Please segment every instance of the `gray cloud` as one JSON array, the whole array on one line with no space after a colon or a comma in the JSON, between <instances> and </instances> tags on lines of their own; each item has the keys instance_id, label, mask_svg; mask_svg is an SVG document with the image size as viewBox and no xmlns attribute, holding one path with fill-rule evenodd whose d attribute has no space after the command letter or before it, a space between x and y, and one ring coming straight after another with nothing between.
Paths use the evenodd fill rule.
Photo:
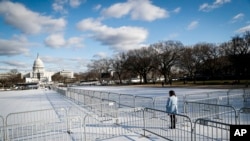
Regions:
<instances>
[{"instance_id":1,"label":"gray cloud","mask_svg":"<svg viewBox=\"0 0 250 141\"><path fill-rule=\"evenodd\" d=\"M29 43L22 41L14 39L9 40L1 39L0 40L0 56L11 56L23 54L27 54L29 53L29 49L26 47L29 46Z\"/></svg>"},{"instance_id":2,"label":"gray cloud","mask_svg":"<svg viewBox=\"0 0 250 141\"><path fill-rule=\"evenodd\" d=\"M47 32L49 33L63 30L66 25L66 21L62 18L56 19L54 19L48 16L44 16L38 13L32 11L28 9L23 5L19 3L15 3L10 1L4 1L0 2L0 14L4 16L4 19L6 23L18 29L24 33L29 34L37 34L43 32Z\"/></svg>"}]
</instances>

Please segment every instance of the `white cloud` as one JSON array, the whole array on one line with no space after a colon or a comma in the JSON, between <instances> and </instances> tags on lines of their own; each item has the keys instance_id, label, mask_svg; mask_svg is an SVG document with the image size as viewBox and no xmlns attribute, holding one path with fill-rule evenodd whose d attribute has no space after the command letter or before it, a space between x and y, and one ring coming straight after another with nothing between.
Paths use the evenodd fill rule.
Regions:
<instances>
[{"instance_id":1,"label":"white cloud","mask_svg":"<svg viewBox=\"0 0 250 141\"><path fill-rule=\"evenodd\" d=\"M100 21L89 18L81 21L77 24L77 28L82 31L89 31L93 33L92 36L94 39L100 41L102 44L107 45L114 48L114 49L121 50L127 50L137 48L139 48L142 43L144 42L148 35L148 33L146 29L138 27L124 26L116 28L110 27L107 26L101 23Z\"/></svg>"},{"instance_id":2,"label":"white cloud","mask_svg":"<svg viewBox=\"0 0 250 141\"><path fill-rule=\"evenodd\" d=\"M236 15L231 19L232 24L233 23L234 23L243 19L244 18L244 14L242 13L240 13Z\"/></svg>"},{"instance_id":3,"label":"white cloud","mask_svg":"<svg viewBox=\"0 0 250 141\"><path fill-rule=\"evenodd\" d=\"M250 24L246 26L239 29L234 32L238 33L243 33L247 31L250 31Z\"/></svg>"},{"instance_id":4,"label":"white cloud","mask_svg":"<svg viewBox=\"0 0 250 141\"><path fill-rule=\"evenodd\" d=\"M39 15L41 14L29 10L23 5L18 3L14 3L9 1L2 1L4 2L0 2L0 14L4 15L4 18L5 22L27 34L37 34L43 32L51 32L63 30L66 25L66 21L65 20L61 18L57 19L54 19L48 16Z\"/></svg>"},{"instance_id":5,"label":"white cloud","mask_svg":"<svg viewBox=\"0 0 250 141\"><path fill-rule=\"evenodd\" d=\"M173 10L173 13L179 13L181 11L181 7L177 7L177 8Z\"/></svg>"},{"instance_id":6,"label":"white cloud","mask_svg":"<svg viewBox=\"0 0 250 141\"><path fill-rule=\"evenodd\" d=\"M227 3L231 2L231 0L215 0L212 4L204 3L201 5L200 4L199 10L204 12L208 12L213 10L214 9L218 8Z\"/></svg>"},{"instance_id":7,"label":"white cloud","mask_svg":"<svg viewBox=\"0 0 250 141\"><path fill-rule=\"evenodd\" d=\"M54 11L59 12L63 14L67 14L68 12L66 8L64 7L67 7L68 4L71 8L76 8L80 6L85 0L54 0L54 4L53 2L52 7Z\"/></svg>"},{"instance_id":8,"label":"white cloud","mask_svg":"<svg viewBox=\"0 0 250 141\"><path fill-rule=\"evenodd\" d=\"M85 70L86 70L86 64L88 64L88 60L86 59L77 57L73 58L58 57L54 56L42 56L41 58L46 65L46 70L53 71L66 70L70 70L76 72L81 72Z\"/></svg>"},{"instance_id":9,"label":"white cloud","mask_svg":"<svg viewBox=\"0 0 250 141\"><path fill-rule=\"evenodd\" d=\"M127 15L130 15L132 19L137 20L151 21L162 18L165 18L169 16L168 11L165 10L159 7L152 4L150 0L128 0L127 2L121 3L117 3L103 10L102 13L104 16L109 17L120 18Z\"/></svg>"},{"instance_id":10,"label":"white cloud","mask_svg":"<svg viewBox=\"0 0 250 141\"><path fill-rule=\"evenodd\" d=\"M70 46L81 47L85 46L82 44L83 38L79 37L72 37L67 40L67 45Z\"/></svg>"},{"instance_id":11,"label":"white cloud","mask_svg":"<svg viewBox=\"0 0 250 141\"><path fill-rule=\"evenodd\" d=\"M45 44L50 47L57 48L66 46L66 42L62 34L53 34L49 36L45 39Z\"/></svg>"},{"instance_id":12,"label":"white cloud","mask_svg":"<svg viewBox=\"0 0 250 141\"><path fill-rule=\"evenodd\" d=\"M187 30L192 30L196 28L198 26L199 22L197 21L193 21L187 26Z\"/></svg>"},{"instance_id":13,"label":"white cloud","mask_svg":"<svg viewBox=\"0 0 250 141\"><path fill-rule=\"evenodd\" d=\"M10 40L2 39L0 39L0 56L11 56L23 54L27 54L29 53L29 49L27 48L30 44L25 40L23 39L19 39L16 37Z\"/></svg>"},{"instance_id":14,"label":"white cloud","mask_svg":"<svg viewBox=\"0 0 250 141\"><path fill-rule=\"evenodd\" d=\"M57 34L52 34L45 39L44 43L48 46L54 48L69 47L73 46L76 47L83 47L82 42L83 39L80 37L72 37L66 40L64 37L65 36L61 33L55 33Z\"/></svg>"},{"instance_id":15,"label":"white cloud","mask_svg":"<svg viewBox=\"0 0 250 141\"><path fill-rule=\"evenodd\" d=\"M69 2L71 7L75 8L79 6L79 4L80 6L83 1L84 0L70 0Z\"/></svg>"},{"instance_id":16,"label":"white cloud","mask_svg":"<svg viewBox=\"0 0 250 141\"><path fill-rule=\"evenodd\" d=\"M97 4L99 5L96 5L93 9L97 11L97 10L101 9L102 5L101 4Z\"/></svg>"},{"instance_id":17,"label":"white cloud","mask_svg":"<svg viewBox=\"0 0 250 141\"><path fill-rule=\"evenodd\" d=\"M173 33L169 35L168 34L167 40L171 40L176 38L180 35L177 33Z\"/></svg>"},{"instance_id":18,"label":"white cloud","mask_svg":"<svg viewBox=\"0 0 250 141\"><path fill-rule=\"evenodd\" d=\"M104 52L99 52L95 54L94 57L99 58L107 58L109 56Z\"/></svg>"},{"instance_id":19,"label":"white cloud","mask_svg":"<svg viewBox=\"0 0 250 141\"><path fill-rule=\"evenodd\" d=\"M63 14L64 14L68 13L66 9L65 10L64 6L67 2L67 0L55 0L53 4L52 5L53 10L57 12L59 12Z\"/></svg>"}]
</instances>

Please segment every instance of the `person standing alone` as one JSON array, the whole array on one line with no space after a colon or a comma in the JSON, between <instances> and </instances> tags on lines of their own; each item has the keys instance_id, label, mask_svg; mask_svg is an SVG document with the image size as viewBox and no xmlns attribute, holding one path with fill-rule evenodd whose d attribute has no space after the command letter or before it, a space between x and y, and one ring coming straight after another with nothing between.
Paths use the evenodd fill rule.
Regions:
<instances>
[{"instance_id":1,"label":"person standing alone","mask_svg":"<svg viewBox=\"0 0 250 141\"><path fill-rule=\"evenodd\" d=\"M172 90L170 90L169 93L169 97L166 104L166 112L169 113L171 124L170 128L172 129L176 128L176 122L177 118L176 120L176 115L174 115L178 113L178 100L177 96L176 96L174 91Z\"/></svg>"}]
</instances>

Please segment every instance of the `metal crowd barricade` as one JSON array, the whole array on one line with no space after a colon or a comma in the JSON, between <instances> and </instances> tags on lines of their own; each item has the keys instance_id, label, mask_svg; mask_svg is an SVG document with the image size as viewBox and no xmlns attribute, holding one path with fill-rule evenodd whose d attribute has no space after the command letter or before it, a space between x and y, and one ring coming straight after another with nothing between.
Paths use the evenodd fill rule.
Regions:
<instances>
[{"instance_id":1,"label":"metal crowd barricade","mask_svg":"<svg viewBox=\"0 0 250 141\"><path fill-rule=\"evenodd\" d=\"M182 97L179 107L180 111L187 115L176 115L177 119L176 129L169 129L170 123L170 119L168 113L165 112L165 106L167 97L161 98L153 98L123 94L103 92L87 90L77 90L73 88L70 88L67 96L80 105L83 109L87 109L89 111L80 111L74 108L67 109L67 116L78 116L83 117L82 121L77 119L76 122L68 122L67 125L72 125L81 123L85 126L81 127L76 126L76 131L71 132L78 132L79 128L83 128L85 132L83 136L85 140L94 140L103 139L128 133L129 132L135 132L147 136L146 132L152 133L168 140L178 140L183 141L188 140L209 140L209 138L219 139L229 139L225 136L217 135L216 133L221 134L228 133L228 124L248 124L250 110L247 108L243 108L237 113L233 103L235 98L239 99L240 102L248 100L247 94L240 94L241 90L231 90L226 93L220 91L216 92L218 95L212 92L201 96L201 99L196 99L191 102L189 98L194 95ZM194 132L192 129L192 122L195 122Z\"/></svg>"},{"instance_id":2,"label":"metal crowd barricade","mask_svg":"<svg viewBox=\"0 0 250 141\"><path fill-rule=\"evenodd\" d=\"M75 118L67 116L67 112L65 108L54 108L52 109L48 109L33 111L20 112L16 113L11 113L6 116L5 125L5 140L71 140L72 137L70 137L68 132L72 121L75 121Z\"/></svg>"},{"instance_id":3,"label":"metal crowd barricade","mask_svg":"<svg viewBox=\"0 0 250 141\"><path fill-rule=\"evenodd\" d=\"M238 94L233 94L226 96L222 96L218 98L220 106L221 105L228 105L232 106L236 109L241 109L239 108L244 107L244 102L245 104L244 99L244 94L242 93Z\"/></svg>"},{"instance_id":4,"label":"metal crowd barricade","mask_svg":"<svg viewBox=\"0 0 250 141\"><path fill-rule=\"evenodd\" d=\"M64 96L68 96L68 92L66 88L55 87L53 86L50 88L55 91Z\"/></svg>"},{"instance_id":5,"label":"metal crowd barricade","mask_svg":"<svg viewBox=\"0 0 250 141\"><path fill-rule=\"evenodd\" d=\"M204 103L187 101L184 104L184 113L187 115L194 121L197 119L202 118L220 122L224 123L233 124L237 124L237 113L236 109L232 106L227 105L223 105Z\"/></svg>"},{"instance_id":6,"label":"metal crowd barricade","mask_svg":"<svg viewBox=\"0 0 250 141\"><path fill-rule=\"evenodd\" d=\"M104 99L104 101L98 104L86 105L84 106L85 110L87 107L91 109L89 110L99 116L114 116L110 114L112 114L118 112L118 107L119 105L115 102L109 101L105 101Z\"/></svg>"},{"instance_id":7,"label":"metal crowd barricade","mask_svg":"<svg viewBox=\"0 0 250 141\"><path fill-rule=\"evenodd\" d=\"M103 139L112 138L130 133L140 132L142 133L143 126L143 122L142 109L134 108L127 108L125 109L124 109L114 113L110 112L109 114L111 115L115 115L116 113L116 116L97 116L92 114L88 114L88 115L84 117L84 136L86 141L93 140L99 140ZM138 115L137 112L142 114ZM140 115L141 117L138 116Z\"/></svg>"},{"instance_id":8,"label":"metal crowd barricade","mask_svg":"<svg viewBox=\"0 0 250 141\"><path fill-rule=\"evenodd\" d=\"M194 141L229 141L230 139L230 124L213 121L204 119L197 119L194 124Z\"/></svg>"},{"instance_id":9,"label":"metal crowd barricade","mask_svg":"<svg viewBox=\"0 0 250 141\"><path fill-rule=\"evenodd\" d=\"M129 94L119 94L119 103L120 107L131 107L131 108L135 107L135 97L133 95Z\"/></svg>"},{"instance_id":10,"label":"metal crowd barricade","mask_svg":"<svg viewBox=\"0 0 250 141\"><path fill-rule=\"evenodd\" d=\"M172 129L170 127L171 122L170 118L170 114L163 111L149 108L145 108L143 112L145 113L143 113L144 119L143 117L144 123L144 130L151 133L161 137L167 140L182 141L192 141L192 124L191 119L187 116L185 115L175 114L176 119L176 128Z\"/></svg>"},{"instance_id":11,"label":"metal crowd barricade","mask_svg":"<svg viewBox=\"0 0 250 141\"><path fill-rule=\"evenodd\" d=\"M119 94L110 92L109 94L108 92L108 99L112 101L115 101L119 104L120 104L120 98ZM121 105L119 105L119 106L120 106Z\"/></svg>"},{"instance_id":12,"label":"metal crowd barricade","mask_svg":"<svg viewBox=\"0 0 250 141\"><path fill-rule=\"evenodd\" d=\"M246 108L248 107L245 107L240 109L238 115L239 113L239 124L242 125L250 125L250 107Z\"/></svg>"},{"instance_id":13,"label":"metal crowd barricade","mask_svg":"<svg viewBox=\"0 0 250 141\"><path fill-rule=\"evenodd\" d=\"M165 111L166 109L166 102L169 96L157 96L159 97L154 97L154 109L161 110Z\"/></svg>"},{"instance_id":14,"label":"metal crowd barricade","mask_svg":"<svg viewBox=\"0 0 250 141\"><path fill-rule=\"evenodd\" d=\"M206 92L200 93L196 93L188 94L184 95L184 102L187 101L193 100L196 99L204 99L217 98L221 96L224 96L229 95L228 89L227 91L223 90L219 90L221 91Z\"/></svg>"},{"instance_id":15,"label":"metal crowd barricade","mask_svg":"<svg viewBox=\"0 0 250 141\"><path fill-rule=\"evenodd\" d=\"M135 107L141 107L154 108L154 99L152 97L138 96L133 97L135 98Z\"/></svg>"},{"instance_id":16,"label":"metal crowd barricade","mask_svg":"<svg viewBox=\"0 0 250 141\"><path fill-rule=\"evenodd\" d=\"M245 88L244 91L244 96L245 100L250 99L250 88Z\"/></svg>"},{"instance_id":17,"label":"metal crowd barricade","mask_svg":"<svg viewBox=\"0 0 250 141\"><path fill-rule=\"evenodd\" d=\"M243 95L244 99L244 107L250 107L250 88L246 88L245 90L244 88L244 97Z\"/></svg>"},{"instance_id":18,"label":"metal crowd barricade","mask_svg":"<svg viewBox=\"0 0 250 141\"><path fill-rule=\"evenodd\" d=\"M4 119L1 115L0 117L0 141L4 141L4 136L5 132L3 131L5 131L4 124Z\"/></svg>"},{"instance_id":19,"label":"metal crowd barricade","mask_svg":"<svg viewBox=\"0 0 250 141\"><path fill-rule=\"evenodd\" d=\"M51 109L46 109L34 111L27 111L23 112L11 113L6 116L5 124L6 126L18 124L24 123L31 122L41 121L49 119L53 119L57 121L59 121L67 116L66 109L64 108L55 108Z\"/></svg>"},{"instance_id":20,"label":"metal crowd barricade","mask_svg":"<svg viewBox=\"0 0 250 141\"><path fill-rule=\"evenodd\" d=\"M83 122L82 117L77 116L79 117L67 117L61 118L64 120L58 121L56 120L58 119L50 119L39 121L35 121L16 124L14 124L6 126L6 131L7 131L5 140L52 140L61 141L61 140L65 141L69 141L74 140L79 141L83 140Z\"/></svg>"}]
</instances>

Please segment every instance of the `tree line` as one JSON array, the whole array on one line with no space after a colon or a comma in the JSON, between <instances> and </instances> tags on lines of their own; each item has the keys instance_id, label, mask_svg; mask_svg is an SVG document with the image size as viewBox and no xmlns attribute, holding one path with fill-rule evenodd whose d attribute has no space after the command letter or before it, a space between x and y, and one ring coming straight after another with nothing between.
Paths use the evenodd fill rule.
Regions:
<instances>
[{"instance_id":1,"label":"tree line","mask_svg":"<svg viewBox=\"0 0 250 141\"><path fill-rule=\"evenodd\" d=\"M234 80L238 83L244 79L250 79L250 30L242 34L232 37L231 40L220 44L208 43L204 42L186 46L179 41L170 40L166 41L161 41L139 49L135 49L119 53L112 57L92 60L88 65L88 71L85 75L84 79L87 80L96 79L101 80L104 73L114 72L111 79L116 80L120 83L124 80L130 79L139 76L141 82L146 83L157 80L157 78L164 77L164 82L166 83L174 78L186 80L191 80L195 83L198 80Z\"/></svg>"}]
</instances>

